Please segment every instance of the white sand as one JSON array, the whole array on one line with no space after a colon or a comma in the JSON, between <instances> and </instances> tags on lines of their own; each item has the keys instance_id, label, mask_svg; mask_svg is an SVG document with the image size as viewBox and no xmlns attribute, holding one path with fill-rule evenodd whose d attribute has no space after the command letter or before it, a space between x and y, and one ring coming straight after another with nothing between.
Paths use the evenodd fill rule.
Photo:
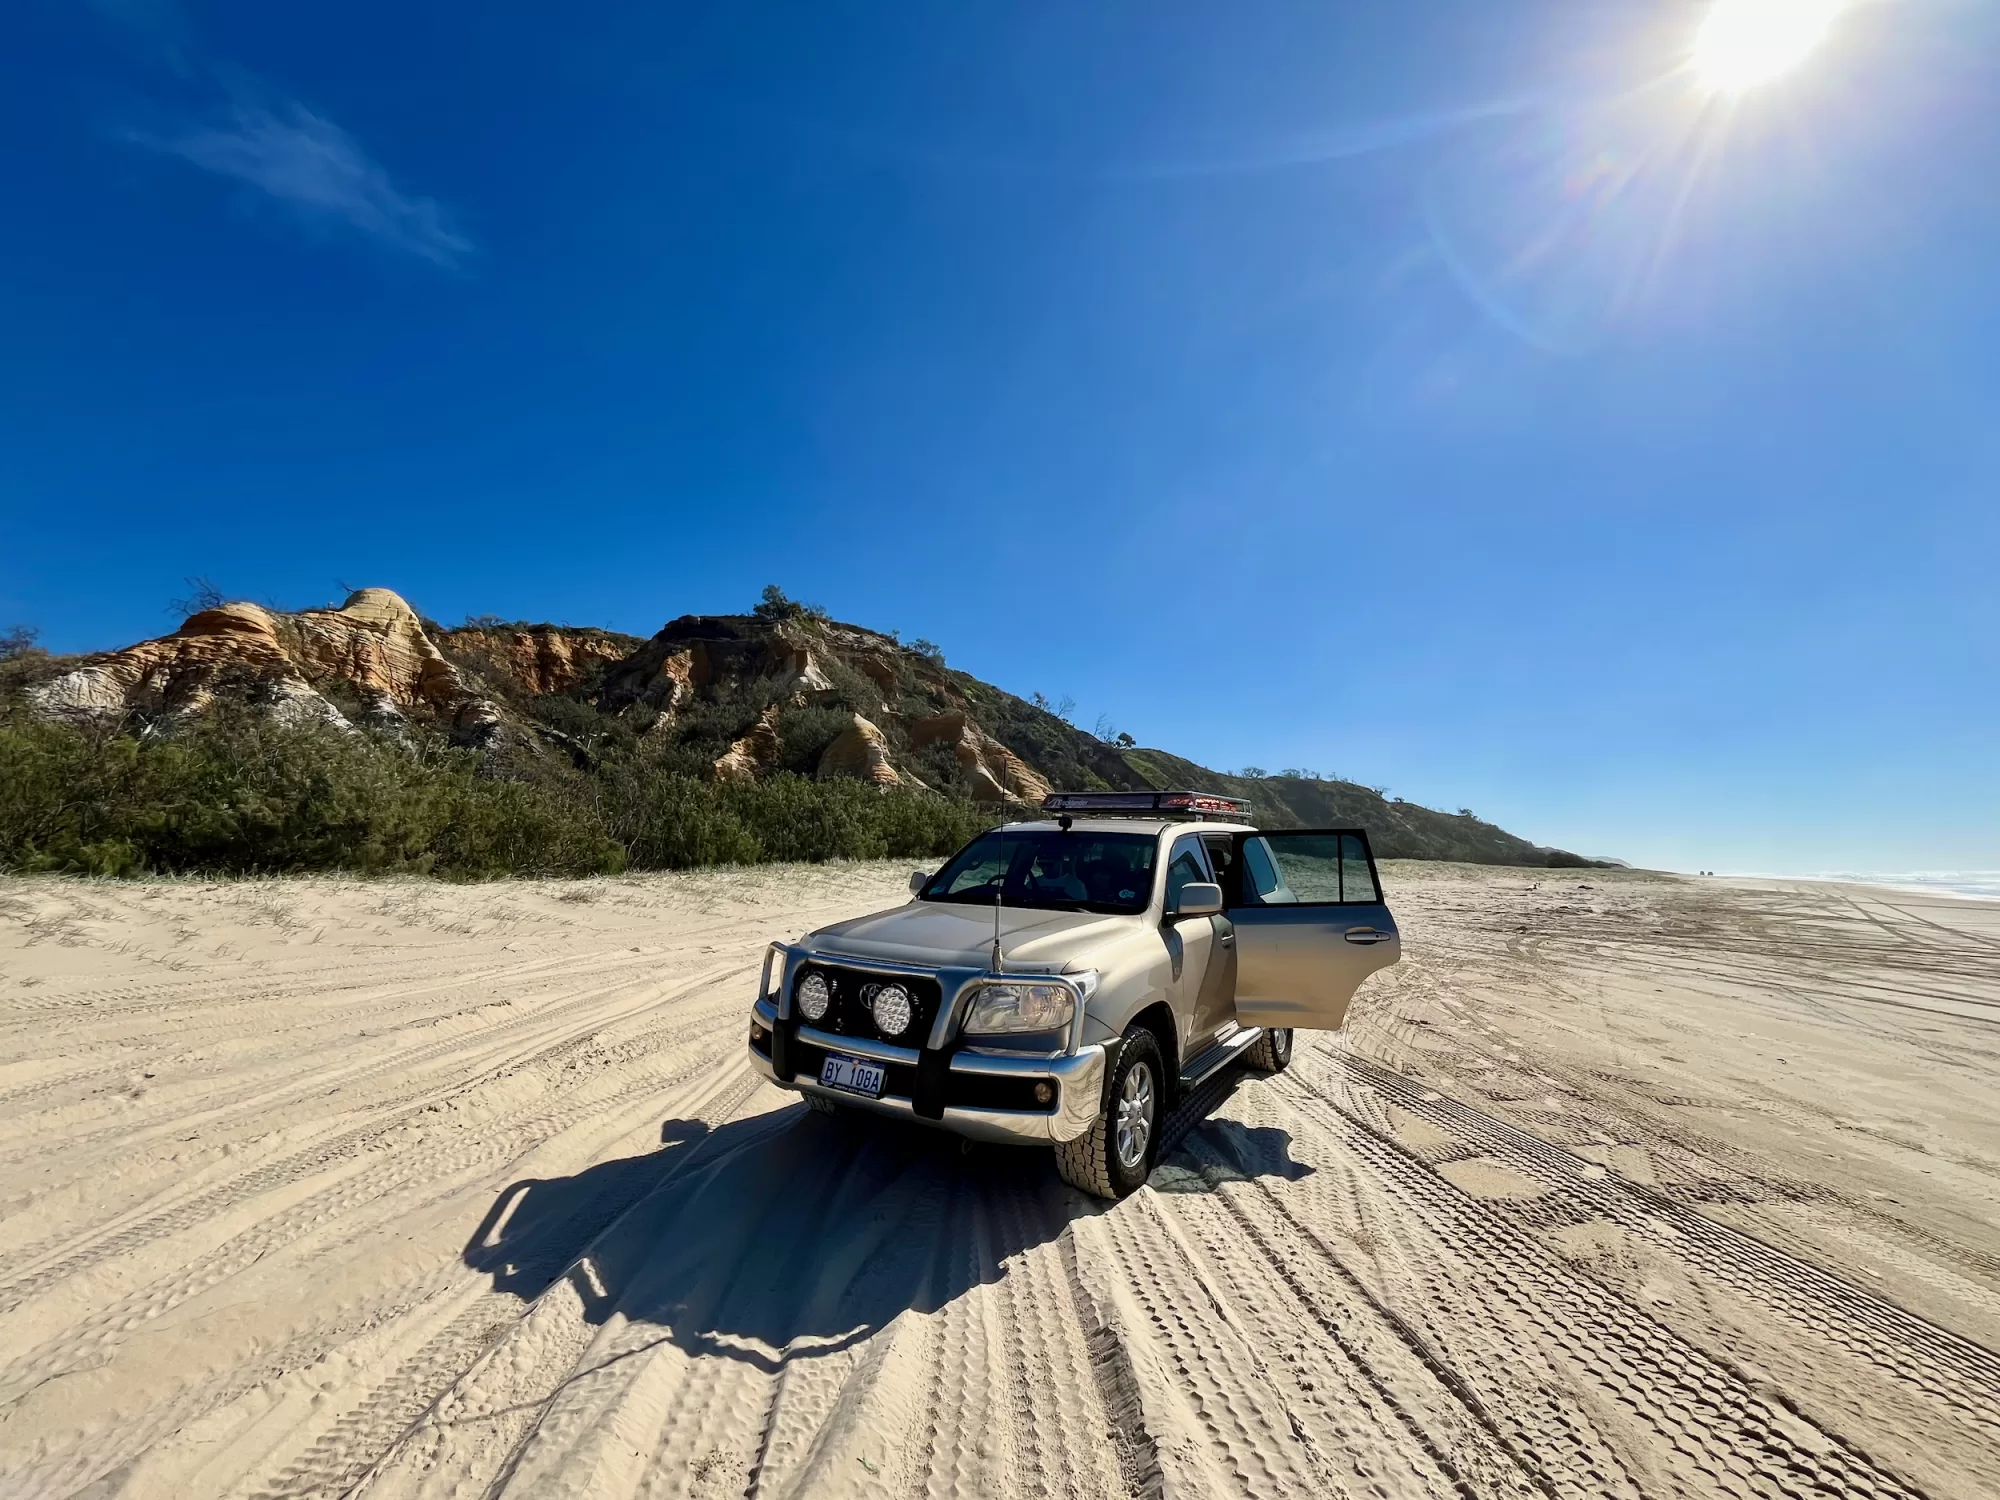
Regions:
<instances>
[{"instance_id":1,"label":"white sand","mask_svg":"<svg viewBox=\"0 0 2000 1500\"><path fill-rule=\"evenodd\" d=\"M557 885L0 883L0 1495L1558 1495L2000 1495L2000 907L1840 887L1402 865L1388 871L1409 958L1365 989L1348 1034L1302 1046L1292 1072L1207 1098L1144 1192L1109 1210L1063 1189L1041 1153L978 1149L921 1131L823 1120L750 1076L740 1049L761 944L900 896L901 868L778 870Z\"/></svg>"}]
</instances>

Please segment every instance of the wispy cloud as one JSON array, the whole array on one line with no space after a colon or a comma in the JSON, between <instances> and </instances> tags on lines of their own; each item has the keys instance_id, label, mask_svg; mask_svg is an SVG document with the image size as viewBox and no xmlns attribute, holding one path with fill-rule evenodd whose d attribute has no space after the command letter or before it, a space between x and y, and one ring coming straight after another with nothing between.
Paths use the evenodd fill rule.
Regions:
<instances>
[{"instance_id":1,"label":"wispy cloud","mask_svg":"<svg viewBox=\"0 0 2000 1500\"><path fill-rule=\"evenodd\" d=\"M271 107L238 102L219 123L194 124L162 134L129 132L130 141L259 189L309 223L341 227L443 267L457 267L476 247L452 225L448 212L431 198L406 195L346 131L295 102Z\"/></svg>"}]
</instances>

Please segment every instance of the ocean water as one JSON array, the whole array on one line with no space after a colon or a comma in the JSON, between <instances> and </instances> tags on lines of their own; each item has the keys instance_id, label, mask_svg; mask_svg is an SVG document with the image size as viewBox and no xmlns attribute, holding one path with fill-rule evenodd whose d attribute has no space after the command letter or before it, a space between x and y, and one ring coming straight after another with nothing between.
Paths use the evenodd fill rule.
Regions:
<instances>
[{"instance_id":1,"label":"ocean water","mask_svg":"<svg viewBox=\"0 0 2000 1500\"><path fill-rule=\"evenodd\" d=\"M1876 872L1828 872L1805 878L1866 884L1902 890L1979 899L2000 900L2000 871L1933 871L1890 873Z\"/></svg>"}]
</instances>

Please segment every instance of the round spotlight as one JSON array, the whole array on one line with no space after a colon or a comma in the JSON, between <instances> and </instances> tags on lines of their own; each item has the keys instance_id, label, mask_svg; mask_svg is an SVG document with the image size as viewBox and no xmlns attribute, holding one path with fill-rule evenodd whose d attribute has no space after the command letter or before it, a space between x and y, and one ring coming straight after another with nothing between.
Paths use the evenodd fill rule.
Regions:
<instances>
[{"instance_id":1,"label":"round spotlight","mask_svg":"<svg viewBox=\"0 0 2000 1500\"><path fill-rule=\"evenodd\" d=\"M911 1024L914 1011L910 993L901 984L887 984L877 991L872 1002L872 1013L878 1029L886 1036L900 1036Z\"/></svg>"},{"instance_id":2,"label":"round spotlight","mask_svg":"<svg viewBox=\"0 0 2000 1500\"><path fill-rule=\"evenodd\" d=\"M799 981L795 994L795 998L798 1010L808 1021L817 1022L823 1019L828 1012L831 997L829 987L824 977L817 973L810 973Z\"/></svg>"}]
</instances>

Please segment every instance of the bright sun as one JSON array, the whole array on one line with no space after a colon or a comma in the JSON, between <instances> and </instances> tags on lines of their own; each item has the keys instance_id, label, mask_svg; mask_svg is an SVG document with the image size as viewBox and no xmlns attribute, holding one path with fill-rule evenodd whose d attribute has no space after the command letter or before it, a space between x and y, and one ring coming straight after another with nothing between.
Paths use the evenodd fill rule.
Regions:
<instances>
[{"instance_id":1,"label":"bright sun","mask_svg":"<svg viewBox=\"0 0 2000 1500\"><path fill-rule=\"evenodd\" d=\"M1702 85L1717 92L1738 92L1777 76L1800 62L1824 37L1839 6L1839 0L1715 0L1693 43L1693 67Z\"/></svg>"}]
</instances>

